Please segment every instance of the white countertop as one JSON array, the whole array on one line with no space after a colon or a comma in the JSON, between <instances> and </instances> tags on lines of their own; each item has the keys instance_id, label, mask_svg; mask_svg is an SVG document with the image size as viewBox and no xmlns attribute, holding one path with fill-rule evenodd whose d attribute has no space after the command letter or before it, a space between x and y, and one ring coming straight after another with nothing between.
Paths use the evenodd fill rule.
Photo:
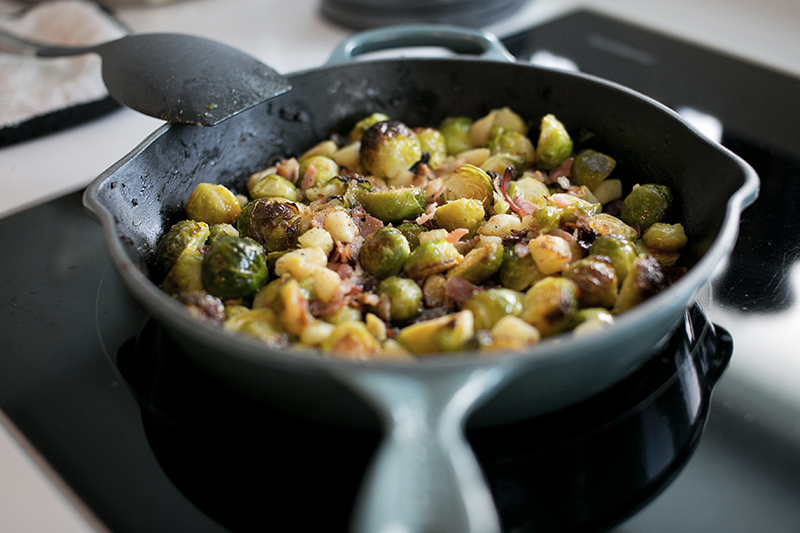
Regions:
<instances>
[{"instance_id":1,"label":"white countertop","mask_svg":"<svg viewBox=\"0 0 800 533\"><path fill-rule=\"evenodd\" d=\"M579 7L588 7L800 77L800 3L796 0L633 0L532 0L511 19L486 28L502 36ZM246 51L283 73L321 66L337 43L351 32L327 22L319 15L319 0L189 0L165 6L117 8L118 18L135 31L165 31L207 36ZM83 187L130 150L160 125L160 121L121 109L101 119L56 134L0 149L0 218ZM86 532L100 527L80 507L31 450L27 448L5 418L0 416L0 449L0 530L9 532L28 531ZM15 2L0 0L0 8L7 10Z\"/></svg>"}]
</instances>

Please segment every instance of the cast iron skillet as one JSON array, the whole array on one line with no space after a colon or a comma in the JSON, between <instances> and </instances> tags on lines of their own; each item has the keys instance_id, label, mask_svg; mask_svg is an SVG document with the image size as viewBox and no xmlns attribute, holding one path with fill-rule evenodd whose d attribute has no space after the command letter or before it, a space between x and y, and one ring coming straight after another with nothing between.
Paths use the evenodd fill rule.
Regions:
<instances>
[{"instance_id":1,"label":"cast iron skillet","mask_svg":"<svg viewBox=\"0 0 800 533\"><path fill-rule=\"evenodd\" d=\"M353 529L373 533L402 525L408 531L499 532L499 521L481 470L462 434L467 415L475 426L494 425L550 412L588 398L628 376L651 356L678 323L696 294L728 257L736 239L741 211L758 197L758 176L743 160L703 136L673 111L625 87L589 76L515 63L492 35L442 26L379 29L354 36L338 47L327 66L290 75L290 92L212 128L173 125L161 128L92 183L84 195L85 206L102 222L112 259L128 288L199 365L215 377L252 396L302 416L346 425L384 425L386 436L365 479ZM691 244L687 252L694 266L672 287L618 318L615 326L583 337L569 336L544 341L528 352L503 354L489 358L470 353L455 357L431 357L415 363L355 363L276 351L196 322L149 278L150 260L158 237L180 218L185 200L198 182L219 182L242 191L248 175L267 166L274 157L297 155L334 131L345 132L361 117L379 110L412 126L434 125L447 115L479 116L504 105L533 120L552 112L569 128L578 148L585 145L610 154L620 163L614 173L628 183L657 182L670 186L675 196L676 217L684 223ZM413 45L440 46L482 57L425 58L354 61L355 57L368 51Z\"/></svg>"}]
</instances>

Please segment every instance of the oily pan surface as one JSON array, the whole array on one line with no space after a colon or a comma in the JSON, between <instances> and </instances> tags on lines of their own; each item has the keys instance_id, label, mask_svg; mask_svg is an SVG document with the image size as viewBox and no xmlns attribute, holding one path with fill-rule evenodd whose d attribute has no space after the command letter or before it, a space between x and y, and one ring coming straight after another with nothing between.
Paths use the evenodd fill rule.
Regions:
<instances>
[{"instance_id":1,"label":"oily pan surface","mask_svg":"<svg viewBox=\"0 0 800 533\"><path fill-rule=\"evenodd\" d=\"M626 190L639 181L668 184L674 194L674 218L683 222L691 245L684 252L690 263L698 259L716 238L723 223L727 200L743 183L742 170L730 156L697 135L666 111L616 86L596 83L573 75L519 65L471 60L385 60L323 68L292 75L293 91L212 128L174 126L156 138L140 152L112 170L98 190L99 200L114 213L125 256L146 273L158 237L183 215L183 204L198 182L219 182L241 191L250 174L267 166L273 158L297 155L333 132L346 133L359 118L380 111L411 126L434 125L447 115L466 115L477 118L494 108L508 106L532 121L552 112L568 127L578 149L586 145L609 154L619 162L614 176L623 180ZM675 325L696 289L680 282L656 298L667 306L647 303L619 321L620 339L599 338L597 358L589 359L574 348L575 339L556 340L558 356L525 369L475 416L489 423L544 412L584 398L625 377L644 361L656 343ZM289 397L292 408L305 414L324 405L330 411L366 417L364 407L338 383L301 364L283 369L285 358L239 357L242 343L209 333L161 300L149 293L144 302L202 365L220 372L222 377L272 399ZM636 336L623 325L635 322ZM271 371L252 372L254 363ZM533 362L542 349L534 348L530 357ZM274 371L289 373L289 383ZM420 364L407 372L420 371Z\"/></svg>"}]
</instances>

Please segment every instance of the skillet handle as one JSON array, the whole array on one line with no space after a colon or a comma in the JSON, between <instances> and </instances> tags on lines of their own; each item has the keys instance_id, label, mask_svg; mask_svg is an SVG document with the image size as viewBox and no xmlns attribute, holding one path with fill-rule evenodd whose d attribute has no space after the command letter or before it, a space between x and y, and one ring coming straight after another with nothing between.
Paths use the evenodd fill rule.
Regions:
<instances>
[{"instance_id":1,"label":"skillet handle","mask_svg":"<svg viewBox=\"0 0 800 533\"><path fill-rule=\"evenodd\" d=\"M514 62L515 58L506 49L496 36L490 33L459 27L433 24L427 25L408 25L387 27L358 33L347 38L336 48L328 60L327 64L337 64L352 61L359 55L377 51L397 48L431 46L443 47L457 53L473 54L485 59Z\"/></svg>"},{"instance_id":2,"label":"skillet handle","mask_svg":"<svg viewBox=\"0 0 800 533\"><path fill-rule=\"evenodd\" d=\"M383 418L387 430L362 483L356 503L352 525L352 533L385 533L399 531L410 533L501 533L500 522L490 491L478 462L465 438L463 426L466 416L477 403L488 396L509 375L506 369L496 367L490 368L445 369L425 368L423 373L399 373L397 369L351 368L344 371L339 377L377 407Z\"/></svg>"}]
</instances>

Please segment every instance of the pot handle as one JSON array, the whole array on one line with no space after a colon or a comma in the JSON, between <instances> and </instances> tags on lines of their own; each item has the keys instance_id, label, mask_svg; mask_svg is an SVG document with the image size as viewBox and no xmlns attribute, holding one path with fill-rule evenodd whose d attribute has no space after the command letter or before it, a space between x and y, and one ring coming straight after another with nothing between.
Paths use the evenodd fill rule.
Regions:
<instances>
[{"instance_id":1,"label":"pot handle","mask_svg":"<svg viewBox=\"0 0 800 533\"><path fill-rule=\"evenodd\" d=\"M490 33L454 26L431 24L394 26L356 33L343 41L333 52L326 64L330 65L352 61L361 54L383 50L409 47L436 46L446 48L456 53L475 54L485 59L514 62L515 58L506 49L496 36Z\"/></svg>"},{"instance_id":2,"label":"pot handle","mask_svg":"<svg viewBox=\"0 0 800 533\"><path fill-rule=\"evenodd\" d=\"M367 471L357 499L352 524L352 533L369 533L397 531L412 533L499 533L501 529L498 514L480 466L465 438L463 426L467 415L478 402L489 396L510 373L499 365L488 368L426 368L424 373L398 373L397 368L386 371L376 368L349 368L340 377L375 406L381 413L386 429L386 433Z\"/></svg>"}]
</instances>

